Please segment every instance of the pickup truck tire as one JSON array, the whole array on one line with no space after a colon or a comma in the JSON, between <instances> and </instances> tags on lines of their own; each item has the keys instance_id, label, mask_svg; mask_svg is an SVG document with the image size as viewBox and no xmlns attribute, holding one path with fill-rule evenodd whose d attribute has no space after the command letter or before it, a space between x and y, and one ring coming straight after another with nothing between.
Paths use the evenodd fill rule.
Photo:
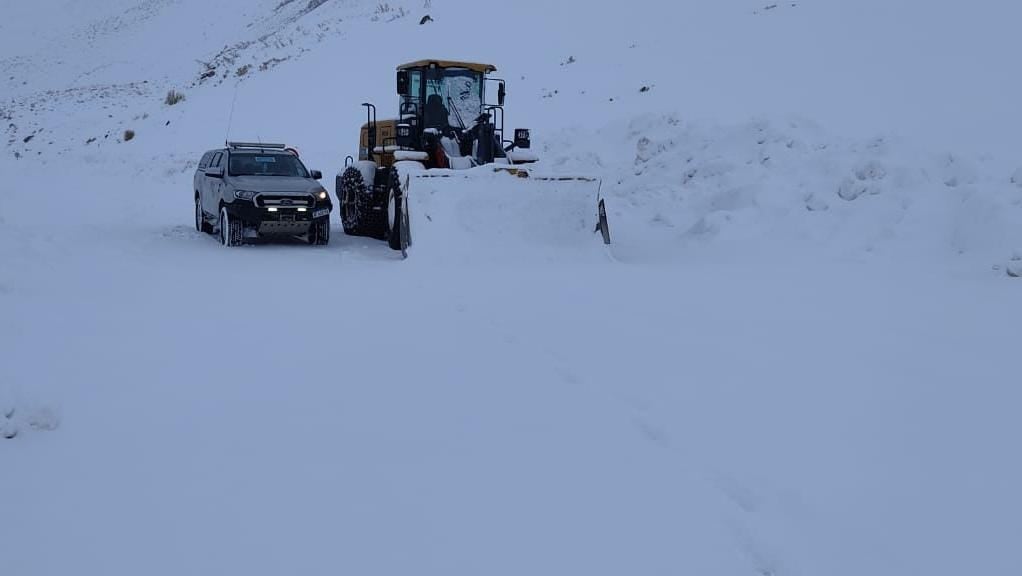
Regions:
<instances>
[{"instance_id":1,"label":"pickup truck tire","mask_svg":"<svg viewBox=\"0 0 1022 576\"><path fill-rule=\"evenodd\" d=\"M325 218L319 222L312 224L308 237L308 241L310 245L317 245L324 246L329 244L330 236L330 222L328 218Z\"/></svg>"},{"instance_id":2,"label":"pickup truck tire","mask_svg":"<svg viewBox=\"0 0 1022 576\"><path fill-rule=\"evenodd\" d=\"M198 196L195 197L195 220L196 230L208 234L212 233L213 228L205 219L200 200Z\"/></svg>"},{"instance_id":3,"label":"pickup truck tire","mask_svg":"<svg viewBox=\"0 0 1022 576\"><path fill-rule=\"evenodd\" d=\"M235 247L242 245L242 237L243 229L242 222L230 217L225 207L221 207L219 221L219 239L221 244L226 247Z\"/></svg>"}]
</instances>

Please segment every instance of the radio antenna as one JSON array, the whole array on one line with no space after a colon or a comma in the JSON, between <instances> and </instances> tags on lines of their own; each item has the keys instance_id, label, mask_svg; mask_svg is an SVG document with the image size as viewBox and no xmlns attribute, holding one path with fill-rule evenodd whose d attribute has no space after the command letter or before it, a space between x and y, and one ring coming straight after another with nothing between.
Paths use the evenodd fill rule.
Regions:
<instances>
[{"instance_id":1,"label":"radio antenna","mask_svg":"<svg viewBox=\"0 0 1022 576\"><path fill-rule=\"evenodd\" d=\"M225 139L225 144L230 141L230 135L232 126L233 118L234 111L240 85L240 84L236 84L231 106L227 128L227 133Z\"/></svg>"}]
</instances>

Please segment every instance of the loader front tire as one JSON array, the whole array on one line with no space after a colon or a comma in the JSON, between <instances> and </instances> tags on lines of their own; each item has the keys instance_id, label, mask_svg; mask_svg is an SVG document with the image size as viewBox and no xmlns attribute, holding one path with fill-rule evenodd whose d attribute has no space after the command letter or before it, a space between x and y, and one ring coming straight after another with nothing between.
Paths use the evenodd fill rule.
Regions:
<instances>
[{"instance_id":1,"label":"loader front tire","mask_svg":"<svg viewBox=\"0 0 1022 576\"><path fill-rule=\"evenodd\" d=\"M365 199L368 195L367 186L360 170L354 166L349 166L339 178L337 184L337 195L340 202L340 214L345 234L353 236L366 236L369 232L366 220L368 210Z\"/></svg>"},{"instance_id":2,"label":"loader front tire","mask_svg":"<svg viewBox=\"0 0 1022 576\"><path fill-rule=\"evenodd\" d=\"M387 200L385 206L384 222L386 239L390 248L399 251L403 250L407 247L403 242L403 233L407 227L402 224L405 217L405 204L402 193L399 174L396 170L392 169L389 174L387 190Z\"/></svg>"}]
</instances>

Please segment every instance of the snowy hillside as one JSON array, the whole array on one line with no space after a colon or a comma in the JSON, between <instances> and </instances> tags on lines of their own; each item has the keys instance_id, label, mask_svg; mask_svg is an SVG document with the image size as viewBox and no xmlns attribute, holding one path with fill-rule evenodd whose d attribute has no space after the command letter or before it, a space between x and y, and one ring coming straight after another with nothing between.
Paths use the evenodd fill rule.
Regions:
<instances>
[{"instance_id":1,"label":"snowy hillside","mask_svg":"<svg viewBox=\"0 0 1022 576\"><path fill-rule=\"evenodd\" d=\"M0 24L0 389L0 573L30 576L76 574L475 574L998 575L1015 573L1022 467L1012 455L1020 433L1017 346L1022 265L1022 175L1018 20L1022 9L1009 2L687 0L595 4L579 0L470 3L466 0L110 0L7 0ZM508 125L530 127L545 170L601 178L615 243L605 248L569 207L569 184L525 192L506 179L417 183L410 192L415 243L405 261L375 241L343 236L337 218L329 247L281 243L226 250L192 228L192 176L201 153L231 138L287 141L330 180L355 148L365 100L394 112L394 66L427 56L493 62L508 85Z\"/></svg>"}]
</instances>

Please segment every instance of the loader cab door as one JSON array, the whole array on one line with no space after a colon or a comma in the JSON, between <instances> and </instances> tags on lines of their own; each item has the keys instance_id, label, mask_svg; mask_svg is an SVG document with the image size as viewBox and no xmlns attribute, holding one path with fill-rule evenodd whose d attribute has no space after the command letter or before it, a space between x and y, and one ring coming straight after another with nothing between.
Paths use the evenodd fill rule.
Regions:
<instances>
[{"instance_id":1,"label":"loader cab door","mask_svg":"<svg viewBox=\"0 0 1022 576\"><path fill-rule=\"evenodd\" d=\"M399 93L400 97L399 110L399 123L411 125L413 138L418 141L418 136L421 132L423 113L422 71L417 69L403 71L406 79L403 83L399 80ZM404 83L404 92L400 90L400 85Z\"/></svg>"},{"instance_id":2,"label":"loader cab door","mask_svg":"<svg viewBox=\"0 0 1022 576\"><path fill-rule=\"evenodd\" d=\"M403 121L413 116L421 116L423 96L422 89L422 74L421 70L415 69L401 71L405 78L404 82L399 80L400 114Z\"/></svg>"},{"instance_id":3,"label":"loader cab door","mask_svg":"<svg viewBox=\"0 0 1022 576\"><path fill-rule=\"evenodd\" d=\"M442 132L451 126L450 115L446 102L446 93L444 85L443 70L438 68L424 69L423 104L423 127L429 129L438 129Z\"/></svg>"}]
</instances>

